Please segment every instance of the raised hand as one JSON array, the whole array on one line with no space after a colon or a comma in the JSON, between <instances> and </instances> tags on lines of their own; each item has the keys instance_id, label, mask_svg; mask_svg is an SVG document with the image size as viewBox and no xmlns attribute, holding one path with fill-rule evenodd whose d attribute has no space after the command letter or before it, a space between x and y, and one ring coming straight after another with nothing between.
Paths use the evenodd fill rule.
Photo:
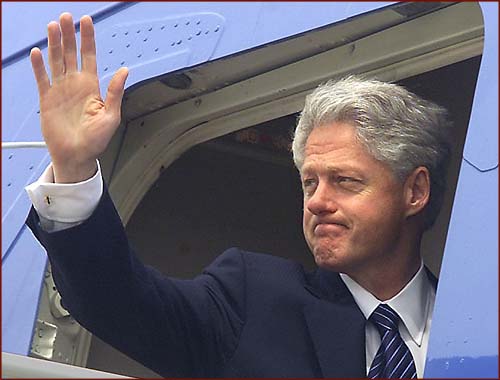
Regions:
<instances>
[{"instance_id":1,"label":"raised hand","mask_svg":"<svg viewBox=\"0 0 500 380\"><path fill-rule=\"evenodd\" d=\"M89 16L83 16L80 21L81 49L81 71L78 70L74 22L70 13L62 13L59 22L48 23L48 56L51 75L50 81L46 70L40 49L33 47L30 57L39 92L41 124L42 132L52 159L55 182L62 183L80 182L93 176L96 171L96 159L106 148L120 122L120 112L125 82L128 75L127 68L122 67L114 75L110 82L105 101L101 98L97 74L96 53L93 22Z\"/></svg>"}]
</instances>

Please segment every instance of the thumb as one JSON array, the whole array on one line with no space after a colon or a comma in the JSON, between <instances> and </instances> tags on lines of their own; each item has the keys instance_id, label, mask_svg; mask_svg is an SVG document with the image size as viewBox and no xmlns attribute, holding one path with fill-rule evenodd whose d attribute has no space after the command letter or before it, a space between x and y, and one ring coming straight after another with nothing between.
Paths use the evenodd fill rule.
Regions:
<instances>
[{"instance_id":1,"label":"thumb","mask_svg":"<svg viewBox=\"0 0 500 380\"><path fill-rule=\"evenodd\" d=\"M105 102L105 107L114 114L119 115L124 91L125 82L128 76L128 68L122 67L114 74L108 86Z\"/></svg>"}]
</instances>

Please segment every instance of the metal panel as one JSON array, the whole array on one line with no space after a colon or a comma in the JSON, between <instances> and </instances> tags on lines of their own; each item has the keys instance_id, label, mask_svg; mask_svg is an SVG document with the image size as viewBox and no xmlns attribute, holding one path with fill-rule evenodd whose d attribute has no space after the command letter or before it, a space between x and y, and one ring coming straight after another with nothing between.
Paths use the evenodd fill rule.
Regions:
<instances>
[{"instance_id":1,"label":"metal panel","mask_svg":"<svg viewBox=\"0 0 500 380\"><path fill-rule=\"evenodd\" d=\"M38 302L41 291L43 276L47 260L40 245L33 238L27 227L23 227L18 238L12 248L2 260L2 349L9 352L27 355L29 351L38 308Z\"/></svg>"},{"instance_id":2,"label":"metal panel","mask_svg":"<svg viewBox=\"0 0 500 380\"><path fill-rule=\"evenodd\" d=\"M35 45L41 40L45 39L47 24L53 20L58 20L61 10L67 11L72 13L74 17L78 18L86 14L94 15L106 12L112 10L117 7L124 7L118 2L55 2L11 2L7 3L2 3L2 59L7 60L18 52ZM18 23L11 21L17 19L22 13L23 21L23 29L21 33ZM24 29L27 25L31 28L28 32Z\"/></svg>"},{"instance_id":3,"label":"metal panel","mask_svg":"<svg viewBox=\"0 0 500 380\"><path fill-rule=\"evenodd\" d=\"M224 32L225 19L217 13L195 12L194 13L180 14L163 18L152 18L137 22L117 23L101 32L100 55L104 63L99 66L99 76L103 82L111 78L115 71L122 66L128 66L130 71L136 79L141 79L154 77L169 71L189 66L194 62L205 62L211 57L215 48Z\"/></svg>"},{"instance_id":4,"label":"metal panel","mask_svg":"<svg viewBox=\"0 0 500 380\"><path fill-rule=\"evenodd\" d=\"M461 170L443 262L438 291L427 360L426 376L451 378L464 377L498 377L498 169L485 173L480 172L465 161Z\"/></svg>"},{"instance_id":5,"label":"metal panel","mask_svg":"<svg viewBox=\"0 0 500 380\"><path fill-rule=\"evenodd\" d=\"M485 44L483 58L478 80L478 90L475 96L474 103L474 111L471 117L471 129L467 137L464 150L464 156L468 161L481 170L488 170L498 166L498 49L499 44L498 35L498 2L489 3L483 2L481 6L485 23Z\"/></svg>"},{"instance_id":6,"label":"metal panel","mask_svg":"<svg viewBox=\"0 0 500 380\"><path fill-rule=\"evenodd\" d=\"M26 357L2 352L2 374L7 378L61 378L65 379L76 378L131 378L116 374L89 369L52 362L44 360Z\"/></svg>"},{"instance_id":7,"label":"metal panel","mask_svg":"<svg viewBox=\"0 0 500 380\"><path fill-rule=\"evenodd\" d=\"M466 149L459 178L443 261L425 373L426 377L458 378L463 377L498 377L498 166L491 170L483 171L468 161L484 167L495 164L498 152L498 61L496 46L498 39L498 4L482 3L486 32L486 49L481 66L466 144Z\"/></svg>"},{"instance_id":8,"label":"metal panel","mask_svg":"<svg viewBox=\"0 0 500 380\"><path fill-rule=\"evenodd\" d=\"M23 189L27 184L36 180L49 162L49 159L45 149L30 150L25 149L21 150L8 150L4 152L2 163L2 260L10 248L17 236L20 232L24 222L31 203L27 195Z\"/></svg>"}]
</instances>

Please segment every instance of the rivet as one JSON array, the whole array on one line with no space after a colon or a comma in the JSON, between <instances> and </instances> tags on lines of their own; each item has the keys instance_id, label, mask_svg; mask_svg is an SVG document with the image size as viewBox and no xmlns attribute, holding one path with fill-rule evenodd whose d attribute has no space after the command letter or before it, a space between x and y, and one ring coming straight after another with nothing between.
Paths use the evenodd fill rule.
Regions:
<instances>
[{"instance_id":1,"label":"rivet","mask_svg":"<svg viewBox=\"0 0 500 380\"><path fill-rule=\"evenodd\" d=\"M192 38L194 37L190 36L189 35L188 40L192 40Z\"/></svg>"},{"instance_id":2,"label":"rivet","mask_svg":"<svg viewBox=\"0 0 500 380\"><path fill-rule=\"evenodd\" d=\"M114 33L112 35L113 38L117 36L116 35L118 34Z\"/></svg>"},{"instance_id":3,"label":"rivet","mask_svg":"<svg viewBox=\"0 0 500 380\"><path fill-rule=\"evenodd\" d=\"M129 42L127 45L126 43L126 48L129 48L131 46Z\"/></svg>"},{"instance_id":4,"label":"rivet","mask_svg":"<svg viewBox=\"0 0 500 380\"><path fill-rule=\"evenodd\" d=\"M172 41L171 46L174 46L175 44L175 42L173 42Z\"/></svg>"},{"instance_id":5,"label":"rivet","mask_svg":"<svg viewBox=\"0 0 500 380\"><path fill-rule=\"evenodd\" d=\"M220 26L217 26L214 31L214 32L218 32L220 30Z\"/></svg>"},{"instance_id":6,"label":"rivet","mask_svg":"<svg viewBox=\"0 0 500 380\"><path fill-rule=\"evenodd\" d=\"M199 20L197 20L196 25L200 25L201 21Z\"/></svg>"},{"instance_id":7,"label":"rivet","mask_svg":"<svg viewBox=\"0 0 500 380\"><path fill-rule=\"evenodd\" d=\"M201 30L198 30L196 33L197 37L198 36L201 34Z\"/></svg>"},{"instance_id":8,"label":"rivet","mask_svg":"<svg viewBox=\"0 0 500 380\"><path fill-rule=\"evenodd\" d=\"M136 31L136 33L140 33L141 30L140 29Z\"/></svg>"},{"instance_id":9,"label":"rivet","mask_svg":"<svg viewBox=\"0 0 500 380\"><path fill-rule=\"evenodd\" d=\"M186 21L185 26L186 24L186 26L190 24L190 21Z\"/></svg>"},{"instance_id":10,"label":"rivet","mask_svg":"<svg viewBox=\"0 0 500 380\"><path fill-rule=\"evenodd\" d=\"M159 48L155 48L154 51L157 52L158 52Z\"/></svg>"},{"instance_id":11,"label":"rivet","mask_svg":"<svg viewBox=\"0 0 500 380\"><path fill-rule=\"evenodd\" d=\"M163 25L159 28L162 30L166 29L165 28L165 26Z\"/></svg>"},{"instance_id":12,"label":"rivet","mask_svg":"<svg viewBox=\"0 0 500 380\"><path fill-rule=\"evenodd\" d=\"M205 35L209 34L209 30L206 30L205 33Z\"/></svg>"},{"instance_id":13,"label":"rivet","mask_svg":"<svg viewBox=\"0 0 500 380\"><path fill-rule=\"evenodd\" d=\"M8 158L9 160L13 158L13 154L10 154Z\"/></svg>"},{"instance_id":14,"label":"rivet","mask_svg":"<svg viewBox=\"0 0 500 380\"><path fill-rule=\"evenodd\" d=\"M152 31L153 28L151 26L148 30L148 31Z\"/></svg>"},{"instance_id":15,"label":"rivet","mask_svg":"<svg viewBox=\"0 0 500 380\"><path fill-rule=\"evenodd\" d=\"M144 126L145 122L143 120L140 124L140 126Z\"/></svg>"},{"instance_id":16,"label":"rivet","mask_svg":"<svg viewBox=\"0 0 500 380\"><path fill-rule=\"evenodd\" d=\"M110 54L114 53L113 52L112 48L111 51L110 49L108 53Z\"/></svg>"},{"instance_id":17,"label":"rivet","mask_svg":"<svg viewBox=\"0 0 500 380\"><path fill-rule=\"evenodd\" d=\"M142 54L138 54L137 57L140 58L142 57Z\"/></svg>"},{"instance_id":18,"label":"rivet","mask_svg":"<svg viewBox=\"0 0 500 380\"><path fill-rule=\"evenodd\" d=\"M127 35L130 33L127 31L125 31L124 34Z\"/></svg>"},{"instance_id":19,"label":"rivet","mask_svg":"<svg viewBox=\"0 0 500 380\"><path fill-rule=\"evenodd\" d=\"M177 45L180 45L182 42L182 40L178 40L177 43Z\"/></svg>"},{"instance_id":20,"label":"rivet","mask_svg":"<svg viewBox=\"0 0 500 380\"><path fill-rule=\"evenodd\" d=\"M121 61L121 63L119 64L124 65L125 63L125 61Z\"/></svg>"},{"instance_id":21,"label":"rivet","mask_svg":"<svg viewBox=\"0 0 500 380\"><path fill-rule=\"evenodd\" d=\"M37 110L37 114L40 114L40 110Z\"/></svg>"},{"instance_id":22,"label":"rivet","mask_svg":"<svg viewBox=\"0 0 500 380\"><path fill-rule=\"evenodd\" d=\"M105 67L104 69L105 73L108 69L108 67Z\"/></svg>"},{"instance_id":23,"label":"rivet","mask_svg":"<svg viewBox=\"0 0 500 380\"><path fill-rule=\"evenodd\" d=\"M177 28L178 27L178 23L174 24L174 27Z\"/></svg>"},{"instance_id":24,"label":"rivet","mask_svg":"<svg viewBox=\"0 0 500 380\"><path fill-rule=\"evenodd\" d=\"M8 182L7 187L10 187L11 185L11 183L9 183Z\"/></svg>"},{"instance_id":25,"label":"rivet","mask_svg":"<svg viewBox=\"0 0 500 380\"><path fill-rule=\"evenodd\" d=\"M149 38L145 38L144 37L143 42L146 42L148 39Z\"/></svg>"},{"instance_id":26,"label":"rivet","mask_svg":"<svg viewBox=\"0 0 500 380\"><path fill-rule=\"evenodd\" d=\"M29 170L33 170L34 166L33 165L29 167Z\"/></svg>"}]
</instances>

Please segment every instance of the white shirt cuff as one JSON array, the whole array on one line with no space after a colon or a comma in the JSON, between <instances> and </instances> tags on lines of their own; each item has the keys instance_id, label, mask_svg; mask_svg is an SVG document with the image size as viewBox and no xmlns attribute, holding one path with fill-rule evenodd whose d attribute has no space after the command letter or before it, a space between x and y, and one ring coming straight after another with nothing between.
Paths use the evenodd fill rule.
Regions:
<instances>
[{"instance_id":1,"label":"white shirt cuff","mask_svg":"<svg viewBox=\"0 0 500 380\"><path fill-rule=\"evenodd\" d=\"M98 168L96 174L91 178L83 182L66 184L54 183L54 178L52 165L51 163L37 181L25 187L34 207L41 219L46 219L53 222L60 222L67 225L67 227L83 222L90 216L97 206L103 192L103 183L99 161L97 161Z\"/></svg>"}]
</instances>

